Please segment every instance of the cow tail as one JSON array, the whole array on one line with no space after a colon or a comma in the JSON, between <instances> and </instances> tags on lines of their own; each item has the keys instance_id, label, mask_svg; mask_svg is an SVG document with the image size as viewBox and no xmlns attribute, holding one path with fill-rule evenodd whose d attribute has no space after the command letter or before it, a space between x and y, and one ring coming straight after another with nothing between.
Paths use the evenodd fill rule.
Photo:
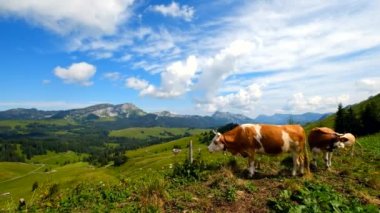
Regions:
<instances>
[{"instance_id":1,"label":"cow tail","mask_svg":"<svg viewBox=\"0 0 380 213\"><path fill-rule=\"evenodd\" d=\"M304 157L304 166L306 173L306 175L310 175L311 174L310 169L310 163L309 158L308 147L307 149L308 145L308 142L305 137L304 141L305 141L303 149Z\"/></svg>"}]
</instances>

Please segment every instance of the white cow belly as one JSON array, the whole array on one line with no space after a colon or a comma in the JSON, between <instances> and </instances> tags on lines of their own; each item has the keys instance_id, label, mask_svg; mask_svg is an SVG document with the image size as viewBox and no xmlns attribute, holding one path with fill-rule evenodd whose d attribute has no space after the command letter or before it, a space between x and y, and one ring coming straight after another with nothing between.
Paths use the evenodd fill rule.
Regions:
<instances>
[{"instance_id":1,"label":"white cow belly","mask_svg":"<svg viewBox=\"0 0 380 213\"><path fill-rule=\"evenodd\" d=\"M288 133L284 131L282 131L282 134L283 146L281 147L283 152L288 152L290 147L290 145L292 142L292 141Z\"/></svg>"}]
</instances>

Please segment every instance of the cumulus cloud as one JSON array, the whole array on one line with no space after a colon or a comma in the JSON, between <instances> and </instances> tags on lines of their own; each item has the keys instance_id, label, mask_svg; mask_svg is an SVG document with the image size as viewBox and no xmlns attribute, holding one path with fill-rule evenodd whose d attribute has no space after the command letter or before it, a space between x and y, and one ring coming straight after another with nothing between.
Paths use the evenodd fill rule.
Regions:
<instances>
[{"instance_id":1,"label":"cumulus cloud","mask_svg":"<svg viewBox=\"0 0 380 213\"><path fill-rule=\"evenodd\" d=\"M230 45L223 49L218 52L215 56L208 58L204 58L203 61L202 72L199 77L199 81L196 86L198 89L205 90L206 97L212 96L216 93L220 83L237 70L239 66L239 62L243 60L247 56L251 53L256 45L253 42L244 40L234 40Z\"/></svg>"},{"instance_id":2,"label":"cumulus cloud","mask_svg":"<svg viewBox=\"0 0 380 213\"><path fill-rule=\"evenodd\" d=\"M30 0L26 1L1 1L0 8L0 15L5 16L12 15L23 19L36 25L41 26L54 32L62 35L79 34L87 37L90 36L109 35L115 33L119 25L125 21L130 15L129 7L133 4L134 0L109 0L105 1L101 0L83 0L79 1L75 0L58 1L44 0Z\"/></svg>"},{"instance_id":3,"label":"cumulus cloud","mask_svg":"<svg viewBox=\"0 0 380 213\"><path fill-rule=\"evenodd\" d=\"M193 17L195 11L194 8L187 5L183 5L181 6L177 3L173 1L171 4L167 5L158 5L152 6L152 10L156 12L158 12L165 16L168 16L182 18L187 21L191 21Z\"/></svg>"},{"instance_id":4,"label":"cumulus cloud","mask_svg":"<svg viewBox=\"0 0 380 213\"><path fill-rule=\"evenodd\" d=\"M122 77L121 73L117 72L109 72L104 74L104 78L105 78L112 81L116 81L121 79Z\"/></svg>"},{"instance_id":5,"label":"cumulus cloud","mask_svg":"<svg viewBox=\"0 0 380 213\"><path fill-rule=\"evenodd\" d=\"M295 113L299 113L315 111L324 112L329 112L334 111L337 107L340 102L344 105L349 101L350 97L350 96L346 94L334 97L332 96L324 96L326 97L319 96L315 96L305 97L303 93L299 91L299 93L294 94L292 98L288 100L287 104L286 105L283 109L287 112Z\"/></svg>"},{"instance_id":6,"label":"cumulus cloud","mask_svg":"<svg viewBox=\"0 0 380 213\"><path fill-rule=\"evenodd\" d=\"M149 88L149 84L146 80L142 80L135 77L131 77L126 79L126 86L133 89L138 90L143 90L147 88L148 86Z\"/></svg>"},{"instance_id":7,"label":"cumulus cloud","mask_svg":"<svg viewBox=\"0 0 380 213\"><path fill-rule=\"evenodd\" d=\"M161 84L159 88L157 88L153 85L149 84L146 80L142 80L134 77L128 78L126 81L126 86L136 90L140 90L140 96L149 95L154 97L163 98L168 98L177 97L187 92L192 84L192 79L197 71L198 65L197 58L194 56L189 56L185 62L178 61L171 64L167 66L166 70L161 73Z\"/></svg>"},{"instance_id":8,"label":"cumulus cloud","mask_svg":"<svg viewBox=\"0 0 380 213\"><path fill-rule=\"evenodd\" d=\"M205 102L201 102L196 105L198 109L208 112L214 112L218 110L229 111L238 111L249 112L254 111L255 106L262 96L262 92L260 86L256 84L253 84L241 89L235 93L231 93L226 95L216 96L213 98L211 98Z\"/></svg>"},{"instance_id":9,"label":"cumulus cloud","mask_svg":"<svg viewBox=\"0 0 380 213\"><path fill-rule=\"evenodd\" d=\"M74 63L67 68L63 68L59 66L54 69L54 73L57 77L62 79L65 83L74 84L79 84L83 86L90 86L94 83L89 80L95 75L96 71L96 67L93 65L89 64L85 62L82 62L78 63Z\"/></svg>"}]
</instances>

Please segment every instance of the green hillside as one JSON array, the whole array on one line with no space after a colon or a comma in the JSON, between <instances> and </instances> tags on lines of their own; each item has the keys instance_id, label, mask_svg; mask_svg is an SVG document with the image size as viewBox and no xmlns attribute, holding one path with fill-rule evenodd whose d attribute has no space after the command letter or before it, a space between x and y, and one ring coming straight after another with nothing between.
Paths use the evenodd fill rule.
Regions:
<instances>
[{"instance_id":1,"label":"green hillside","mask_svg":"<svg viewBox=\"0 0 380 213\"><path fill-rule=\"evenodd\" d=\"M31 124L19 122L5 123L13 129L6 128L2 129L3 141L12 143L2 146L15 149L14 154L22 155L21 146L29 148L38 153L44 144L60 151L56 152L50 151L33 155L23 163L13 162L0 162L0 212L17 210L17 201L21 198L27 199L27 206L22 208L32 212L48 211L77 212L319 212L378 212L380 205L379 193L380 189L380 133L359 137L353 158L346 150L339 150L334 153L332 171L326 171L322 155L317 158L319 167L309 177L291 177L291 158L289 154L274 156L266 156L258 155L255 163L258 169L253 179L247 178L247 160L239 156L232 156L228 153L208 153L207 144L202 144L201 129L173 128L130 128L108 132L88 126L65 124L55 126L48 123L40 124ZM366 101L352 106L355 113L359 114L370 102L380 105L380 94ZM334 126L334 114L323 120L306 126L306 131L315 126ZM190 165L185 160L188 155L188 145L192 140L195 162ZM90 157L108 158L106 163L91 165L87 162ZM117 167L113 166L117 155L126 156L126 162ZM133 150L129 149L152 143L157 144ZM70 143L74 143L78 153L70 149ZM173 148L182 149L178 154L173 154ZM85 154L81 150L90 151Z\"/></svg>"},{"instance_id":2,"label":"green hillside","mask_svg":"<svg viewBox=\"0 0 380 213\"><path fill-rule=\"evenodd\" d=\"M118 130L114 130L109 133L109 136L114 137L123 137L141 139L148 139L152 137L170 138L171 137L175 136L190 135L199 134L205 130L201 129L183 128L174 128L156 127L146 128L140 127L142 128L129 128Z\"/></svg>"},{"instance_id":3,"label":"green hillside","mask_svg":"<svg viewBox=\"0 0 380 213\"><path fill-rule=\"evenodd\" d=\"M379 110L380 108L380 94L375 95L377 96L370 97L366 100L363 101L359 103L348 106L342 106L346 108L347 110L350 106L351 107L355 115L358 117L365 107L370 103L372 103L376 105ZM309 132L312 128L317 127L327 127L334 128L335 118L336 120L336 115L335 113L319 121L308 124L305 127L306 132Z\"/></svg>"},{"instance_id":4,"label":"green hillside","mask_svg":"<svg viewBox=\"0 0 380 213\"><path fill-rule=\"evenodd\" d=\"M274 157L258 156L259 168L254 179L246 179L246 159L220 153L208 153L206 144L199 144L198 135L126 152L129 161L119 167L108 166L97 168L81 162L73 163L62 166L57 163L53 153L33 158L31 162L42 162L46 164L26 164L12 163L0 164L1 171L9 170L14 172L2 178L0 184L0 194L10 192L12 196L0 196L0 210L5 210L10 207L15 208L17 200L22 197L28 201L30 210L45 209L82 212L98 211L151 212L180 212L184 211L207 212L257 212L278 211L282 207L285 212L297 209L318 209L322 212L328 212L335 208L341 211L354 208L368 212L377 212L376 204L380 208L380 201L378 197L380 188L380 164L380 133L357 139L362 146L355 149L355 159L342 150L334 155L332 172L324 169L322 157L318 158L319 168L311 177L291 177L288 154ZM188 154L187 147L190 140L192 140L195 159L194 166L190 167L183 163ZM74 153L58 154L63 159L79 159ZM177 156L172 153L173 147L182 149ZM33 196L32 185L37 181L39 185ZM297 197L301 193L303 197ZM246 205L240 205L243 201Z\"/></svg>"},{"instance_id":5,"label":"green hillside","mask_svg":"<svg viewBox=\"0 0 380 213\"><path fill-rule=\"evenodd\" d=\"M0 127L9 127L13 128L18 127L24 128L25 127L28 125L32 124L51 125L63 126L70 125L76 125L77 123L71 120L63 119L50 119L48 120L0 120Z\"/></svg>"}]
</instances>

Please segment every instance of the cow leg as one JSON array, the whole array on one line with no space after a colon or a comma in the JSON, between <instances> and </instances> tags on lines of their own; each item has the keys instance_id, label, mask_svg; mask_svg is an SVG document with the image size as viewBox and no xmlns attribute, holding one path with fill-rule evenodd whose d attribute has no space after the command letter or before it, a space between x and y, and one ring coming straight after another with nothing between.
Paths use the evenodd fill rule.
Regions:
<instances>
[{"instance_id":1,"label":"cow leg","mask_svg":"<svg viewBox=\"0 0 380 213\"><path fill-rule=\"evenodd\" d=\"M254 157L248 157L248 164L249 178L252 178L255 172Z\"/></svg>"},{"instance_id":2,"label":"cow leg","mask_svg":"<svg viewBox=\"0 0 380 213\"><path fill-rule=\"evenodd\" d=\"M300 153L299 156L299 164L300 172L303 176L304 172L305 163L304 163L306 159L304 159L304 158Z\"/></svg>"},{"instance_id":3,"label":"cow leg","mask_svg":"<svg viewBox=\"0 0 380 213\"><path fill-rule=\"evenodd\" d=\"M317 168L317 162L316 158L318 153L316 151L312 150L312 163L315 168L316 170Z\"/></svg>"},{"instance_id":4,"label":"cow leg","mask_svg":"<svg viewBox=\"0 0 380 213\"><path fill-rule=\"evenodd\" d=\"M354 145L352 145L350 149L350 154L352 158L354 155Z\"/></svg>"},{"instance_id":5,"label":"cow leg","mask_svg":"<svg viewBox=\"0 0 380 213\"><path fill-rule=\"evenodd\" d=\"M328 164L329 166L328 167L330 168L332 164L332 158L333 152L329 152L329 157Z\"/></svg>"},{"instance_id":6,"label":"cow leg","mask_svg":"<svg viewBox=\"0 0 380 213\"><path fill-rule=\"evenodd\" d=\"M327 169L328 170L330 170L331 164L332 152L327 151L326 153L325 151L325 161Z\"/></svg>"},{"instance_id":7,"label":"cow leg","mask_svg":"<svg viewBox=\"0 0 380 213\"><path fill-rule=\"evenodd\" d=\"M325 152L327 151L323 152L325 164L328 169L329 167L328 161L329 159L329 152Z\"/></svg>"},{"instance_id":8,"label":"cow leg","mask_svg":"<svg viewBox=\"0 0 380 213\"><path fill-rule=\"evenodd\" d=\"M295 152L293 154L293 165L292 176L296 176L297 172L297 170L299 166L298 154Z\"/></svg>"}]
</instances>

